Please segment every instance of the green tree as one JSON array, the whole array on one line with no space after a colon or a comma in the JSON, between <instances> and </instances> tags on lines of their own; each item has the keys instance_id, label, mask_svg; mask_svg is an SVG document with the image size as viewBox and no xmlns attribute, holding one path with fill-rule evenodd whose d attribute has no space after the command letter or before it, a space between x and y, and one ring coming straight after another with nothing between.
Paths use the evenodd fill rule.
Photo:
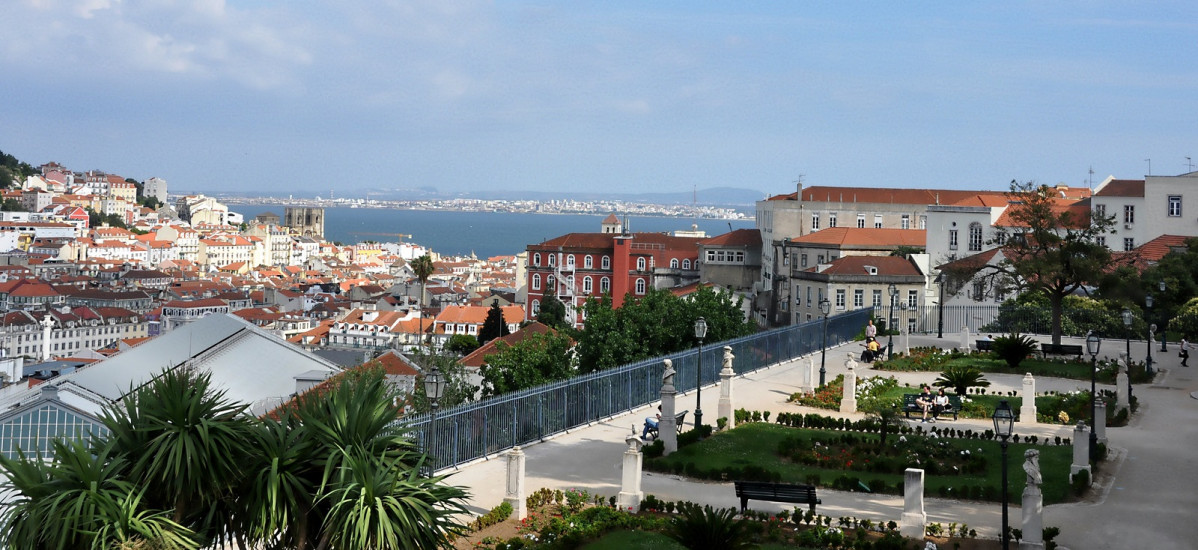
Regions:
<instances>
[{"instance_id":1,"label":"green tree","mask_svg":"<svg viewBox=\"0 0 1198 550\"><path fill-rule=\"evenodd\" d=\"M476 337L468 334L455 334L449 338L444 347L446 351L464 356L469 354L480 347L480 344Z\"/></svg>"},{"instance_id":2,"label":"green tree","mask_svg":"<svg viewBox=\"0 0 1198 550\"><path fill-rule=\"evenodd\" d=\"M498 300L494 300L489 310L482 326L479 331L478 337L480 345L484 345L491 340L497 338L507 335L511 333L503 316L503 312L498 304Z\"/></svg>"},{"instance_id":3,"label":"green tree","mask_svg":"<svg viewBox=\"0 0 1198 550\"><path fill-rule=\"evenodd\" d=\"M560 330L567 327L566 316L566 308L564 303L551 294L545 295L541 303L535 320L552 328Z\"/></svg>"},{"instance_id":4,"label":"green tree","mask_svg":"<svg viewBox=\"0 0 1198 550\"><path fill-rule=\"evenodd\" d=\"M503 342L497 343L497 353L486 356L486 364L479 370L484 381L483 396L492 396L533 387L555 381L567 379L575 374L573 356L571 352L572 343L569 337L561 333L550 332L542 334L535 334L511 346Z\"/></svg>"},{"instance_id":5,"label":"green tree","mask_svg":"<svg viewBox=\"0 0 1198 550\"><path fill-rule=\"evenodd\" d=\"M1112 232L1114 217L1105 217L1058 203L1051 188L1046 186L1012 181L1008 197L1011 202L1008 212L1017 232L1001 243L1003 260L983 268L992 284L1004 287L1013 287L1023 292L1034 291L1046 297L1050 305L1052 342L1059 345L1061 337L1061 316L1063 300L1085 285L1098 283L1102 273L1113 263L1109 249L1098 243L1097 238Z\"/></svg>"},{"instance_id":6,"label":"green tree","mask_svg":"<svg viewBox=\"0 0 1198 550\"><path fill-rule=\"evenodd\" d=\"M410 266L415 276L420 281L420 302L421 310L419 320L419 337L422 342L425 338L424 329L424 315L426 295L426 288L427 282L435 270L433 262L430 255L426 254L412 260Z\"/></svg>"},{"instance_id":7,"label":"green tree","mask_svg":"<svg viewBox=\"0 0 1198 550\"><path fill-rule=\"evenodd\" d=\"M412 360L418 364L422 370L427 372L433 369L439 369L446 381L444 392L439 402L439 407L446 408L473 401L480 388L470 382L471 378L468 374L465 367L459 363L457 355L425 349L419 349L409 354ZM416 382L415 392L412 396L412 403L416 411L424 412L430 410L430 405L424 393L424 379L422 375Z\"/></svg>"},{"instance_id":8,"label":"green tree","mask_svg":"<svg viewBox=\"0 0 1198 550\"><path fill-rule=\"evenodd\" d=\"M11 198L5 198L0 206L0 211L25 211L25 207L18 200Z\"/></svg>"}]
</instances>

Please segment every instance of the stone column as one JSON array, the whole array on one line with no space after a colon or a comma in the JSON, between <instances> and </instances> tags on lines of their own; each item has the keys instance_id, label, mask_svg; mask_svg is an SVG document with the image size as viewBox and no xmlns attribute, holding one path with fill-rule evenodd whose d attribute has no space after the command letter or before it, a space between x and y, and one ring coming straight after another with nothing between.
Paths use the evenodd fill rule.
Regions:
<instances>
[{"instance_id":1,"label":"stone column","mask_svg":"<svg viewBox=\"0 0 1198 550\"><path fill-rule=\"evenodd\" d=\"M1020 409L1020 423L1033 424L1037 422L1037 411L1035 403L1035 381L1031 373L1026 373L1022 381L1022 403Z\"/></svg>"},{"instance_id":2,"label":"stone column","mask_svg":"<svg viewBox=\"0 0 1198 550\"><path fill-rule=\"evenodd\" d=\"M617 506L624 511L639 512L639 506L644 496L641 490L642 462L641 446L643 442L636 433L632 433L626 439L628 447L623 456L623 464L621 489L617 498Z\"/></svg>"},{"instance_id":3,"label":"stone column","mask_svg":"<svg viewBox=\"0 0 1198 550\"><path fill-rule=\"evenodd\" d=\"M967 353L971 350L970 332L968 326L963 326L961 334L961 345L960 350Z\"/></svg>"},{"instance_id":4,"label":"stone column","mask_svg":"<svg viewBox=\"0 0 1198 550\"><path fill-rule=\"evenodd\" d=\"M1130 406L1130 384L1128 374L1128 361L1127 354L1122 353L1118 362L1118 373L1116 379L1116 392L1117 396L1116 403L1116 411L1125 409Z\"/></svg>"},{"instance_id":5,"label":"stone column","mask_svg":"<svg viewBox=\"0 0 1198 550\"><path fill-rule=\"evenodd\" d=\"M1028 449L1025 453L1025 461L1023 467L1027 475L1027 480L1022 497L1022 531L1023 535L1020 542L1019 550L1043 550L1043 501L1041 489L1042 479L1038 461L1039 451L1035 449Z\"/></svg>"},{"instance_id":6,"label":"stone column","mask_svg":"<svg viewBox=\"0 0 1198 550\"><path fill-rule=\"evenodd\" d=\"M855 395L856 376L855 369L857 363L853 357L853 353L849 352L845 364L847 371L844 377L843 395L840 410L841 413L853 413L857 412L857 401Z\"/></svg>"},{"instance_id":7,"label":"stone column","mask_svg":"<svg viewBox=\"0 0 1198 550\"><path fill-rule=\"evenodd\" d=\"M1089 435L1084 421L1079 421L1073 432L1073 459L1070 471L1070 481L1072 482L1074 476L1082 470L1086 470L1090 474L1089 451Z\"/></svg>"},{"instance_id":8,"label":"stone column","mask_svg":"<svg viewBox=\"0 0 1198 550\"><path fill-rule=\"evenodd\" d=\"M40 323L42 327L42 337L40 358L42 362L50 361L51 339L51 331L54 324L54 319L47 313Z\"/></svg>"},{"instance_id":9,"label":"stone column","mask_svg":"<svg viewBox=\"0 0 1198 550\"><path fill-rule=\"evenodd\" d=\"M658 426L658 436L663 442L664 447L663 456L667 456L678 450L677 437L677 427L675 423L676 413L675 399L677 394L674 384L675 371L672 366L672 360L664 359L663 384L661 390L661 416Z\"/></svg>"},{"instance_id":10,"label":"stone column","mask_svg":"<svg viewBox=\"0 0 1198 550\"><path fill-rule=\"evenodd\" d=\"M903 325L900 330L902 337L902 350L905 355L910 355L910 341L909 343L910 336L909 331L906 325Z\"/></svg>"},{"instance_id":11,"label":"stone column","mask_svg":"<svg viewBox=\"0 0 1198 550\"><path fill-rule=\"evenodd\" d=\"M1106 406L1104 401L1100 399L1095 402L1095 416L1094 423L1096 438L1098 443L1107 444L1106 427Z\"/></svg>"},{"instance_id":12,"label":"stone column","mask_svg":"<svg viewBox=\"0 0 1198 550\"><path fill-rule=\"evenodd\" d=\"M720 385L720 396L717 407L717 418L723 418L727 419L726 429L730 429L734 427L735 421L733 410L733 379L735 375L733 364L734 355L730 346L724 346L723 365L719 375L721 380Z\"/></svg>"},{"instance_id":13,"label":"stone column","mask_svg":"<svg viewBox=\"0 0 1198 550\"><path fill-rule=\"evenodd\" d=\"M518 520L523 520L527 517L525 487L525 455L518 445L506 453L507 461L507 481L504 500L513 507L513 516Z\"/></svg>"},{"instance_id":14,"label":"stone column","mask_svg":"<svg viewBox=\"0 0 1198 550\"><path fill-rule=\"evenodd\" d=\"M814 356L809 356L807 366L803 371L803 383L802 390L805 392L814 392L816 381L815 382L816 370Z\"/></svg>"},{"instance_id":15,"label":"stone column","mask_svg":"<svg viewBox=\"0 0 1198 550\"><path fill-rule=\"evenodd\" d=\"M909 468L905 470L904 485L904 508L900 520L900 535L909 538L914 538L922 540L925 535L927 519L924 507L924 470L920 469Z\"/></svg>"}]
</instances>

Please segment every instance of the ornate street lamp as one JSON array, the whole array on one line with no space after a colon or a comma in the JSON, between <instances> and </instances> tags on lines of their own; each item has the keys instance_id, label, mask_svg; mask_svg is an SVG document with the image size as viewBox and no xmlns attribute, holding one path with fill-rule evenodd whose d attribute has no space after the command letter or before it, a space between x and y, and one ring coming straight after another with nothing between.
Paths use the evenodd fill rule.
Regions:
<instances>
[{"instance_id":1,"label":"ornate street lamp","mask_svg":"<svg viewBox=\"0 0 1198 550\"><path fill-rule=\"evenodd\" d=\"M940 272L937 276L934 282L939 285L938 318L938 325L937 338L943 338L944 312L944 286L946 277L945 277L944 272Z\"/></svg>"},{"instance_id":2,"label":"ornate street lamp","mask_svg":"<svg viewBox=\"0 0 1198 550\"><path fill-rule=\"evenodd\" d=\"M702 373L702 350L703 342L707 332L708 327L704 317L700 317L695 321L694 328L694 334L698 342L698 359L696 379L696 405L694 426L697 430L702 424L701 395Z\"/></svg>"},{"instance_id":3,"label":"ornate street lamp","mask_svg":"<svg viewBox=\"0 0 1198 550\"><path fill-rule=\"evenodd\" d=\"M1124 326L1125 326L1126 348L1127 357L1129 374L1130 374L1130 364L1131 360L1130 355L1130 341L1131 327L1133 320L1133 314L1130 309L1125 308L1121 313Z\"/></svg>"},{"instance_id":4,"label":"ornate street lamp","mask_svg":"<svg viewBox=\"0 0 1198 550\"><path fill-rule=\"evenodd\" d=\"M1099 352L1101 344L1101 339L1092 330L1087 334L1086 341L1087 352L1091 357L1091 414L1090 437L1090 457L1092 462L1096 456L1097 438L1095 430L1096 422L1096 358Z\"/></svg>"},{"instance_id":5,"label":"ornate street lamp","mask_svg":"<svg viewBox=\"0 0 1198 550\"><path fill-rule=\"evenodd\" d=\"M423 380L426 397L429 399L431 412L426 448L429 462L428 473L431 478L435 471L436 434L435 425L439 403L444 394L448 382L438 367L434 368L425 375Z\"/></svg>"},{"instance_id":6,"label":"ornate street lamp","mask_svg":"<svg viewBox=\"0 0 1198 550\"><path fill-rule=\"evenodd\" d=\"M1002 458L1002 488L1001 492L1002 504L1002 524L1001 537L1003 550L1009 550L1010 534L1008 520L1008 463L1007 458L1008 440L1012 434L1014 419L1013 413L1006 399L1002 400L991 416L996 434L1001 440Z\"/></svg>"},{"instance_id":7,"label":"ornate street lamp","mask_svg":"<svg viewBox=\"0 0 1198 550\"><path fill-rule=\"evenodd\" d=\"M1153 372L1153 360L1152 355L1153 339L1153 335L1157 328L1157 324L1150 324L1146 346L1147 351L1146 362L1146 372L1150 377ZM1146 319L1152 319L1151 311L1154 301L1154 296L1150 293L1145 296L1146 312Z\"/></svg>"},{"instance_id":8,"label":"ornate street lamp","mask_svg":"<svg viewBox=\"0 0 1198 550\"><path fill-rule=\"evenodd\" d=\"M888 340L887 361L891 359L893 351L893 339L894 331L892 326L896 320L893 315L895 303L897 300L898 291L895 284L891 283L888 287L890 298L890 310L887 324L888 336L889 334Z\"/></svg>"},{"instance_id":9,"label":"ornate street lamp","mask_svg":"<svg viewBox=\"0 0 1198 550\"><path fill-rule=\"evenodd\" d=\"M819 385L822 388L825 384L825 379L826 371L825 367L826 349L827 322L831 309L831 302L825 298L819 302L819 308L823 316L823 321L821 345L821 357Z\"/></svg>"}]
</instances>

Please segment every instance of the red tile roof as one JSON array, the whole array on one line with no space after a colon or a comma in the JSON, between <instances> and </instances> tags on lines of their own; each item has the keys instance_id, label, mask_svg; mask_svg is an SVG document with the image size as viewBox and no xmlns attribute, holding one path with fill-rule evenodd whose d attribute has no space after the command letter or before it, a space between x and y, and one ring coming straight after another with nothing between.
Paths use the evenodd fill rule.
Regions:
<instances>
[{"instance_id":1,"label":"red tile roof","mask_svg":"<svg viewBox=\"0 0 1198 550\"><path fill-rule=\"evenodd\" d=\"M1121 180L1113 179L1105 182L1095 194L1095 196L1106 197L1144 197L1145 180Z\"/></svg>"},{"instance_id":2,"label":"red tile roof","mask_svg":"<svg viewBox=\"0 0 1198 550\"><path fill-rule=\"evenodd\" d=\"M700 241L700 244L706 245L727 246L760 246L762 242L759 229L739 229Z\"/></svg>"},{"instance_id":3,"label":"red tile roof","mask_svg":"<svg viewBox=\"0 0 1198 550\"><path fill-rule=\"evenodd\" d=\"M916 265L907 259L895 256L845 256L831 262L828 268L820 273L830 275L870 275L869 267L877 268L877 276L923 276ZM819 268L811 268L810 271Z\"/></svg>"},{"instance_id":4,"label":"red tile roof","mask_svg":"<svg viewBox=\"0 0 1198 550\"><path fill-rule=\"evenodd\" d=\"M903 246L926 247L927 230L920 230L885 228L834 227L821 230L791 239L791 243L837 245L842 246L860 246L893 247Z\"/></svg>"}]
</instances>

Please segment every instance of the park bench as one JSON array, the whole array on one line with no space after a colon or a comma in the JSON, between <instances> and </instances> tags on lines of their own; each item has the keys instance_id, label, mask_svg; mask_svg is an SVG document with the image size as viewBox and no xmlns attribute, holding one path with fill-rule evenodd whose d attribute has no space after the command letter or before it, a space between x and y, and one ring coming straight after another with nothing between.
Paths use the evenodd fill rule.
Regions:
<instances>
[{"instance_id":1,"label":"park bench","mask_svg":"<svg viewBox=\"0 0 1198 550\"><path fill-rule=\"evenodd\" d=\"M685 417L690 410L683 410L675 415L675 425L678 434L681 434L683 430L683 424ZM655 426L649 429L648 433L655 441L658 437L658 427Z\"/></svg>"},{"instance_id":2,"label":"park bench","mask_svg":"<svg viewBox=\"0 0 1198 550\"><path fill-rule=\"evenodd\" d=\"M981 351L992 351L992 345L994 341L989 339L987 340L975 340L975 346L976 350Z\"/></svg>"},{"instance_id":3,"label":"park bench","mask_svg":"<svg viewBox=\"0 0 1198 550\"><path fill-rule=\"evenodd\" d=\"M740 507L742 515L746 510L748 499L756 500L802 504L809 504L810 510L814 513L816 504L821 504L821 500L816 496L816 487L812 485L788 484L783 483L752 481L734 481L736 495L740 500Z\"/></svg>"},{"instance_id":4,"label":"park bench","mask_svg":"<svg viewBox=\"0 0 1198 550\"><path fill-rule=\"evenodd\" d=\"M1083 346L1079 344L1063 344L1041 343L1040 345L1042 354L1045 355L1053 354L1062 355L1074 355L1079 357L1083 355Z\"/></svg>"},{"instance_id":5,"label":"park bench","mask_svg":"<svg viewBox=\"0 0 1198 550\"><path fill-rule=\"evenodd\" d=\"M903 408L906 418L910 418L911 413L913 412L922 414L922 409L916 402L920 394L904 394L903 399ZM961 397L954 394L947 395L949 402L948 408L941 411L941 416L951 413L954 419L957 420L959 412L961 408Z\"/></svg>"}]
</instances>

